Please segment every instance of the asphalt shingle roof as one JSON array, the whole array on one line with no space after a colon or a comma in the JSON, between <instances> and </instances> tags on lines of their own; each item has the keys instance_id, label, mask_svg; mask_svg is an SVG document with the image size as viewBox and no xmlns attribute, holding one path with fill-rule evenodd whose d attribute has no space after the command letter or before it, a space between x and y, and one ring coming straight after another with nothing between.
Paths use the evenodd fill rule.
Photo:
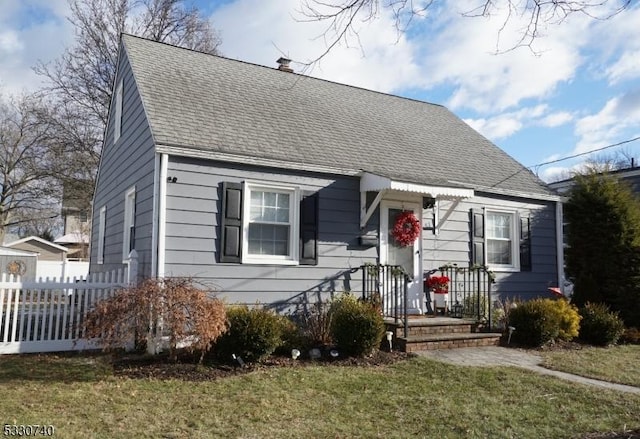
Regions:
<instances>
[{"instance_id":1,"label":"asphalt shingle roof","mask_svg":"<svg viewBox=\"0 0 640 439\"><path fill-rule=\"evenodd\" d=\"M442 106L377 92L184 49L123 34L123 44L144 104L156 144L306 164L330 166L342 169L356 169L417 184L464 185L475 189L492 188L532 194L552 194L545 184L512 158Z\"/></svg>"}]
</instances>

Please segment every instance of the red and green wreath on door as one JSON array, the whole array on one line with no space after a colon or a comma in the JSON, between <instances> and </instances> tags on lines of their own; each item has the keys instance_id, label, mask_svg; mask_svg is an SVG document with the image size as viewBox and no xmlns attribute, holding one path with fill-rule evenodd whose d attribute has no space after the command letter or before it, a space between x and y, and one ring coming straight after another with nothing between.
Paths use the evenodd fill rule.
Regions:
<instances>
[{"instance_id":1,"label":"red and green wreath on door","mask_svg":"<svg viewBox=\"0 0 640 439\"><path fill-rule=\"evenodd\" d=\"M419 220L412 211L404 211L397 215L394 225L391 231L391 234L398 244L403 247L411 245L419 238L421 227Z\"/></svg>"}]
</instances>

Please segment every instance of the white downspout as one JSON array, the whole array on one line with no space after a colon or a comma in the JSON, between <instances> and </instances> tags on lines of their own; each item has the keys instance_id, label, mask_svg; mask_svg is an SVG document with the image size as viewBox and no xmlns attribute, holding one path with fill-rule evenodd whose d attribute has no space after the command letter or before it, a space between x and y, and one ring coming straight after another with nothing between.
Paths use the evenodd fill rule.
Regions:
<instances>
[{"instance_id":1,"label":"white downspout","mask_svg":"<svg viewBox=\"0 0 640 439\"><path fill-rule=\"evenodd\" d=\"M165 274L165 261L166 239L166 197L167 189L168 155L166 154L161 154L160 161L159 189L158 212L158 219L157 260L157 267L156 278L162 278Z\"/></svg>"},{"instance_id":2,"label":"white downspout","mask_svg":"<svg viewBox=\"0 0 640 439\"><path fill-rule=\"evenodd\" d=\"M556 230L557 262L558 282L558 286L561 292L564 294L564 244L563 215L563 206L562 201L556 201Z\"/></svg>"},{"instance_id":3,"label":"white downspout","mask_svg":"<svg viewBox=\"0 0 640 439\"><path fill-rule=\"evenodd\" d=\"M156 153L154 156L153 190L152 233L151 266L151 276L157 276L158 256L158 230L159 192L160 158L160 154Z\"/></svg>"}]
</instances>

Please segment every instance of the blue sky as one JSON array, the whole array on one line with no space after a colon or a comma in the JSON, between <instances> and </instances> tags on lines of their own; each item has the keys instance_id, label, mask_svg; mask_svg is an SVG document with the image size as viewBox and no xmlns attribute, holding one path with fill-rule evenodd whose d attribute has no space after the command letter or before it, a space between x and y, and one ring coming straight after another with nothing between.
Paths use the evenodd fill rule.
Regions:
<instances>
[{"instance_id":1,"label":"blue sky","mask_svg":"<svg viewBox=\"0 0 640 439\"><path fill-rule=\"evenodd\" d=\"M444 105L526 166L592 150L640 136L640 9L638 5L606 21L595 21L576 14L560 25L548 25L541 29L543 36L535 42L534 51L523 48L496 55L495 50L510 48L522 23L517 16L498 37L498 31L503 21L499 11L491 19L461 17L478 2L472 0L441 0L439 11L415 21L407 33L398 37L390 15L382 11L376 21L369 23L358 22L360 44L352 38L349 46L337 47L305 74L343 83ZM293 68L300 71L304 66L295 62L307 62L325 51L321 24L296 22L301 0L235 0L217 1L197 0L196 4L209 16L224 41L221 48L223 56L269 66L283 53L294 60ZM37 88L40 80L30 69L38 60L51 61L73 42L73 29L65 19L68 12L67 0L0 0L0 84L4 94ZM560 172L578 166L582 158L534 169L543 179L552 179ZM624 151L640 160L640 140L608 151Z\"/></svg>"}]
</instances>

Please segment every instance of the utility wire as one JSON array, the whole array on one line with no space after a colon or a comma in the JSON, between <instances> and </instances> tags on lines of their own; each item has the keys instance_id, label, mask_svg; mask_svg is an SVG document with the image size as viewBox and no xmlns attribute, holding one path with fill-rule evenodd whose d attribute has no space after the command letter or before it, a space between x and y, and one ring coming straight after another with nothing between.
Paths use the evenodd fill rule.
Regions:
<instances>
[{"instance_id":1,"label":"utility wire","mask_svg":"<svg viewBox=\"0 0 640 439\"><path fill-rule=\"evenodd\" d=\"M601 151L618 146L640 140L640 136L634 138L623 141L613 144L608 145L594 150L565 157L533 165L526 167L529 169L533 168L537 168L551 164L586 155L592 154L592 153Z\"/></svg>"}]
</instances>

